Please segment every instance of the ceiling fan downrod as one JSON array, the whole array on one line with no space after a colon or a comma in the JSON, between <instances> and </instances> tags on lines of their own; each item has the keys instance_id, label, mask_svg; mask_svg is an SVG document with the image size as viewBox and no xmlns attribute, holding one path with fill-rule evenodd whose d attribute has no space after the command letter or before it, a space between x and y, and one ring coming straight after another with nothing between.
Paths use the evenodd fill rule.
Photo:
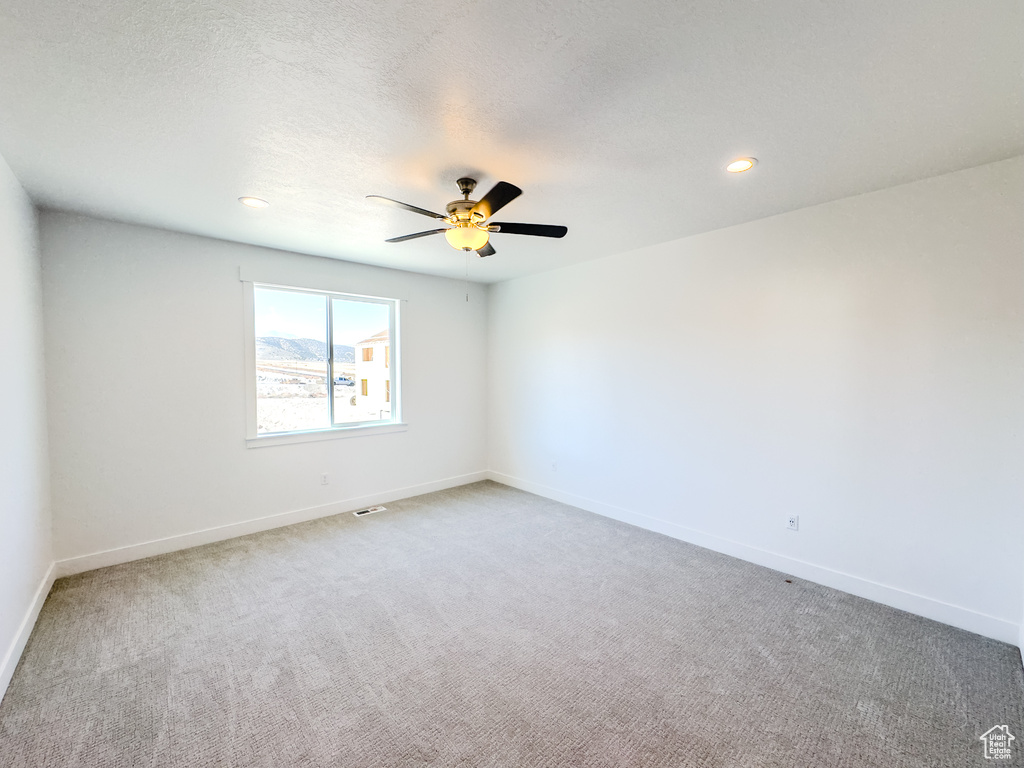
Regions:
<instances>
[{"instance_id":1,"label":"ceiling fan downrod","mask_svg":"<svg viewBox=\"0 0 1024 768\"><path fill-rule=\"evenodd\" d=\"M462 195L463 194L466 200L467 200L477 184L476 180L468 177L462 177L456 182Z\"/></svg>"}]
</instances>

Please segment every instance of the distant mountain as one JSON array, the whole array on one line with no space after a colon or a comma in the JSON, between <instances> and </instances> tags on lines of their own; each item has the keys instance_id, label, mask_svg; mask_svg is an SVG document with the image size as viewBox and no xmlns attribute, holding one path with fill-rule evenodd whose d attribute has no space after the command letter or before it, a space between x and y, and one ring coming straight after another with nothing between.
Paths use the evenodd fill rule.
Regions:
<instances>
[{"instance_id":1,"label":"distant mountain","mask_svg":"<svg viewBox=\"0 0 1024 768\"><path fill-rule=\"evenodd\" d=\"M318 340L305 338L288 338L273 336L256 337L256 359L261 360L324 361L327 356L327 345L323 342ZM335 345L334 350L335 362L341 363L354 362L354 347L345 345Z\"/></svg>"},{"instance_id":2,"label":"distant mountain","mask_svg":"<svg viewBox=\"0 0 1024 768\"><path fill-rule=\"evenodd\" d=\"M306 338L302 339L292 339L274 336L265 336L256 338L256 359L271 360L290 360L317 361L326 359L326 344L320 341Z\"/></svg>"}]
</instances>

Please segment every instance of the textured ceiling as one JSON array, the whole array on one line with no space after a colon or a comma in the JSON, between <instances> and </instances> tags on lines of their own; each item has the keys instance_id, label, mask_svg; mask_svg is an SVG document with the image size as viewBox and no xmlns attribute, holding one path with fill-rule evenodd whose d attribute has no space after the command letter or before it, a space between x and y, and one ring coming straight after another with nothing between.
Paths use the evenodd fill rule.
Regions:
<instances>
[{"instance_id":1,"label":"textured ceiling","mask_svg":"<svg viewBox=\"0 0 1024 768\"><path fill-rule=\"evenodd\" d=\"M490 283L1024 153L1022 94L1024 5L1016 0L816 1L534 0L515 2L360 0L161 0L78 0L72 3L6 0L0 6L0 151L38 205L256 244L461 278L467 261L439 236L392 245L383 239L435 227L431 219L375 205L363 196L377 193L437 211L458 195L454 179L473 174L484 190L501 178L524 189L497 219L568 225L563 241L499 234L491 237L498 254L469 264L471 279ZM725 175L723 165L737 155L755 155L761 162L748 174ZM265 197L272 207L256 212L235 202L241 194Z\"/></svg>"}]
</instances>

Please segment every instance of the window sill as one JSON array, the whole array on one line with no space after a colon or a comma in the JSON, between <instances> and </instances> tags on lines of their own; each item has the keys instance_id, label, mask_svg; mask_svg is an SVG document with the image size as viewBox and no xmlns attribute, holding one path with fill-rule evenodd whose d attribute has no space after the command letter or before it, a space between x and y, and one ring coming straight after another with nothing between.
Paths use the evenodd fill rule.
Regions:
<instances>
[{"instance_id":1,"label":"window sill","mask_svg":"<svg viewBox=\"0 0 1024 768\"><path fill-rule=\"evenodd\" d=\"M245 439L247 448L258 448L279 445L357 437L395 433L407 431L408 427L407 423L390 423L388 424L346 427L284 434L268 435Z\"/></svg>"}]
</instances>

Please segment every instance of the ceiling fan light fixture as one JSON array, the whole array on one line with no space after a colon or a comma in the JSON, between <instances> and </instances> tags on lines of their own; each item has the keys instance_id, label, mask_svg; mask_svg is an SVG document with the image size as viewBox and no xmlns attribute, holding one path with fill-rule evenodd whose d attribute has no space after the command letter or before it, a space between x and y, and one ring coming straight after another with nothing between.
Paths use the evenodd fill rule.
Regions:
<instances>
[{"instance_id":1,"label":"ceiling fan light fixture","mask_svg":"<svg viewBox=\"0 0 1024 768\"><path fill-rule=\"evenodd\" d=\"M468 222L461 222L449 229L445 230L445 238L452 247L458 250L475 251L487 245L489 238L488 230L478 228L475 224Z\"/></svg>"},{"instance_id":2,"label":"ceiling fan light fixture","mask_svg":"<svg viewBox=\"0 0 1024 768\"><path fill-rule=\"evenodd\" d=\"M491 190L478 201L468 199L476 185L476 180L465 177L456 181L465 199L451 201L445 207L447 216L379 195L370 195L366 197L442 222L448 226L386 239L387 243L403 242L444 233L447 243L457 250L477 252L480 257L493 256L496 252L489 242L490 232L496 232L552 238L560 238L566 236L567 228L563 226L502 222L488 223L492 215L523 193L515 185L502 181L497 182Z\"/></svg>"},{"instance_id":3,"label":"ceiling fan light fixture","mask_svg":"<svg viewBox=\"0 0 1024 768\"><path fill-rule=\"evenodd\" d=\"M734 160L726 166L726 170L731 173L741 173L750 170L757 162L757 158L747 157L742 157Z\"/></svg>"}]
</instances>

